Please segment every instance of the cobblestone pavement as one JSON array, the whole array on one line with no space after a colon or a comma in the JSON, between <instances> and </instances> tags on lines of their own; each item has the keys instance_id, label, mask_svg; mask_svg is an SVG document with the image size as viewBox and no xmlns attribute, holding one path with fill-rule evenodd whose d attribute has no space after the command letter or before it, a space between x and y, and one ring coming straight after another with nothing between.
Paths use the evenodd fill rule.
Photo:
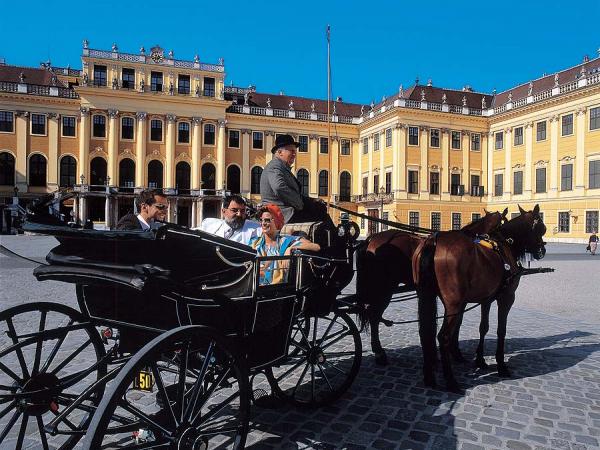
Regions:
<instances>
[{"instance_id":1,"label":"cobblestone pavement","mask_svg":"<svg viewBox=\"0 0 600 450\"><path fill-rule=\"evenodd\" d=\"M424 388L421 379L421 355L416 324L382 328L382 341L390 359L389 367L375 366L370 350L368 335L363 335L364 355L359 375L347 394L333 405L317 410L304 410L285 406L270 410L253 407L252 427L247 448L328 449L400 448L405 449L591 449L600 448L600 315L596 283L590 282L590 273L598 273L600 258L583 254L579 246L556 246L549 246L549 255L542 265L556 267L558 272L527 277L517 292L517 301L509 317L507 339L507 360L513 372L512 379L499 379L495 373L493 356L486 357L491 369L485 373L474 373L470 364L455 365L456 375L467 391L464 397ZM76 307L74 287L52 282L37 283L31 274L33 264L0 255L0 308L38 300L55 301ZM22 237L4 240L7 246L36 259L42 259L52 242L43 237ZM461 333L461 346L466 356L474 355L478 333L478 309L466 315ZM416 301L393 304L385 315L394 320L416 319ZM488 355L493 355L495 344L495 308L486 347ZM38 444L31 438L29 448L38 448Z\"/></svg>"}]
</instances>

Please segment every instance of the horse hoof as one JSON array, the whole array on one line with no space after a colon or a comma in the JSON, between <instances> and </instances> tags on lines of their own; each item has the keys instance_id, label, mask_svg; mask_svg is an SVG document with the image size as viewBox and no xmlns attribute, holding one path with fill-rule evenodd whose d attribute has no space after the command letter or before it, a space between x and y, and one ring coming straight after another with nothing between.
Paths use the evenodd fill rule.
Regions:
<instances>
[{"instance_id":1,"label":"horse hoof","mask_svg":"<svg viewBox=\"0 0 600 450\"><path fill-rule=\"evenodd\" d=\"M387 366L388 364L388 359L386 354L384 353L380 354L376 354L375 359L376 366L377 365L382 366Z\"/></svg>"},{"instance_id":2,"label":"horse hoof","mask_svg":"<svg viewBox=\"0 0 600 450\"><path fill-rule=\"evenodd\" d=\"M512 376L511 371L506 367L499 367L498 370L498 375L503 378L511 378Z\"/></svg>"}]
</instances>

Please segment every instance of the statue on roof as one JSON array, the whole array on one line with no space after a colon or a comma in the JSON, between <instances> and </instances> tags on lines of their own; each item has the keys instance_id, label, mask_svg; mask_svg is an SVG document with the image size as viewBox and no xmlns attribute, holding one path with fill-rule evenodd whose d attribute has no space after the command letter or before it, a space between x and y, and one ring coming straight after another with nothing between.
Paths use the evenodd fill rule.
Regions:
<instances>
[{"instance_id":1,"label":"statue on roof","mask_svg":"<svg viewBox=\"0 0 600 450\"><path fill-rule=\"evenodd\" d=\"M554 76L554 86L557 87L558 87L559 83L559 75L557 72Z\"/></svg>"},{"instance_id":2,"label":"statue on roof","mask_svg":"<svg viewBox=\"0 0 600 450\"><path fill-rule=\"evenodd\" d=\"M531 96L532 95L533 87L533 83L534 82L530 81L528 87L528 96Z\"/></svg>"},{"instance_id":3,"label":"statue on roof","mask_svg":"<svg viewBox=\"0 0 600 450\"><path fill-rule=\"evenodd\" d=\"M442 96L442 103L445 104L447 103L447 96L445 92L444 92Z\"/></svg>"},{"instance_id":4,"label":"statue on roof","mask_svg":"<svg viewBox=\"0 0 600 450\"><path fill-rule=\"evenodd\" d=\"M466 95L463 95L462 102L462 106L465 107L467 106L467 99Z\"/></svg>"},{"instance_id":5,"label":"statue on roof","mask_svg":"<svg viewBox=\"0 0 600 450\"><path fill-rule=\"evenodd\" d=\"M404 85L400 84L399 91L399 96L397 96L401 99L404 98L404 91L403 86Z\"/></svg>"},{"instance_id":6,"label":"statue on roof","mask_svg":"<svg viewBox=\"0 0 600 450\"><path fill-rule=\"evenodd\" d=\"M487 109L487 106L485 97L483 95L482 99L481 104L482 109Z\"/></svg>"},{"instance_id":7,"label":"statue on roof","mask_svg":"<svg viewBox=\"0 0 600 450\"><path fill-rule=\"evenodd\" d=\"M267 107L270 108L271 108L271 101L270 97L268 97L266 103L267 103Z\"/></svg>"},{"instance_id":8,"label":"statue on roof","mask_svg":"<svg viewBox=\"0 0 600 450\"><path fill-rule=\"evenodd\" d=\"M292 99L289 104L289 110L292 111L294 110L294 103Z\"/></svg>"},{"instance_id":9,"label":"statue on roof","mask_svg":"<svg viewBox=\"0 0 600 450\"><path fill-rule=\"evenodd\" d=\"M374 101L372 100L370 104L370 110L373 111L374 107Z\"/></svg>"},{"instance_id":10,"label":"statue on roof","mask_svg":"<svg viewBox=\"0 0 600 450\"><path fill-rule=\"evenodd\" d=\"M140 55L145 55L145 50L144 46L141 46L140 49Z\"/></svg>"},{"instance_id":11,"label":"statue on roof","mask_svg":"<svg viewBox=\"0 0 600 450\"><path fill-rule=\"evenodd\" d=\"M113 43L112 46L112 52L118 52L118 47L116 43Z\"/></svg>"},{"instance_id":12,"label":"statue on roof","mask_svg":"<svg viewBox=\"0 0 600 450\"><path fill-rule=\"evenodd\" d=\"M511 103L512 101L512 96L513 98L512 92L509 92L508 97L508 103Z\"/></svg>"},{"instance_id":13,"label":"statue on roof","mask_svg":"<svg viewBox=\"0 0 600 450\"><path fill-rule=\"evenodd\" d=\"M20 72L19 77L19 82L21 83L25 83L25 76L23 72Z\"/></svg>"},{"instance_id":14,"label":"statue on roof","mask_svg":"<svg viewBox=\"0 0 600 450\"><path fill-rule=\"evenodd\" d=\"M311 112L314 113L315 111L315 105L314 100L311 104Z\"/></svg>"},{"instance_id":15,"label":"statue on roof","mask_svg":"<svg viewBox=\"0 0 600 450\"><path fill-rule=\"evenodd\" d=\"M421 92L421 100L422 102L426 101L426 97L424 89L422 89Z\"/></svg>"},{"instance_id":16,"label":"statue on roof","mask_svg":"<svg viewBox=\"0 0 600 450\"><path fill-rule=\"evenodd\" d=\"M336 107L336 102L334 102L333 105L333 110L332 114L335 115L337 114Z\"/></svg>"},{"instance_id":17,"label":"statue on roof","mask_svg":"<svg viewBox=\"0 0 600 450\"><path fill-rule=\"evenodd\" d=\"M244 95L244 105L247 106L248 104L248 96L249 98L248 92L245 92Z\"/></svg>"},{"instance_id":18,"label":"statue on roof","mask_svg":"<svg viewBox=\"0 0 600 450\"><path fill-rule=\"evenodd\" d=\"M83 42L83 47L84 49L88 49L89 47L89 41L86 39L84 39Z\"/></svg>"},{"instance_id":19,"label":"statue on roof","mask_svg":"<svg viewBox=\"0 0 600 450\"><path fill-rule=\"evenodd\" d=\"M174 53L172 49L168 52L168 55L169 59L173 59L174 57Z\"/></svg>"},{"instance_id":20,"label":"statue on roof","mask_svg":"<svg viewBox=\"0 0 600 450\"><path fill-rule=\"evenodd\" d=\"M222 57L218 59L218 64L222 66L223 64L224 66L224 57L223 59Z\"/></svg>"},{"instance_id":21,"label":"statue on roof","mask_svg":"<svg viewBox=\"0 0 600 450\"><path fill-rule=\"evenodd\" d=\"M199 55L197 54L195 54L194 59L194 63L199 63Z\"/></svg>"}]
</instances>

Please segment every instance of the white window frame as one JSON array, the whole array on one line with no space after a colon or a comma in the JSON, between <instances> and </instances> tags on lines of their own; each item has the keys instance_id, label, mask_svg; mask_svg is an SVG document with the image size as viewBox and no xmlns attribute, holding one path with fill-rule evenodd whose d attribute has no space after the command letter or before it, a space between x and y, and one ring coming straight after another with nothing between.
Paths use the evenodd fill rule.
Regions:
<instances>
[{"instance_id":1,"label":"white window frame","mask_svg":"<svg viewBox=\"0 0 600 450\"><path fill-rule=\"evenodd\" d=\"M600 132L600 125L598 128L592 129L591 126L591 110L594 109L598 109L598 113L600 114L600 105L596 105L598 106L591 106L588 108L587 121L586 119L587 123L588 132Z\"/></svg>"},{"instance_id":2,"label":"white window frame","mask_svg":"<svg viewBox=\"0 0 600 450\"><path fill-rule=\"evenodd\" d=\"M164 143L166 135L165 122L162 118L158 117L151 117L148 121L148 142L153 143ZM151 139L152 129L152 121L155 121L153 120L157 120L161 122L161 139L160 141L154 140ZM164 176L165 165L163 162L163 178ZM162 181L165 181L164 177Z\"/></svg>"},{"instance_id":3,"label":"white window frame","mask_svg":"<svg viewBox=\"0 0 600 450\"><path fill-rule=\"evenodd\" d=\"M108 138L108 118L106 114L100 113L95 113L91 115L90 126L91 138L97 140L107 140ZM96 116L103 117L104 117L105 123L104 121L105 132L103 137L94 135L94 117L98 117Z\"/></svg>"},{"instance_id":4,"label":"white window frame","mask_svg":"<svg viewBox=\"0 0 600 450\"><path fill-rule=\"evenodd\" d=\"M251 144L250 146L252 150L263 150L265 145L265 136L263 131L252 130L251 140ZM261 138L262 143L262 147L259 148L255 147L254 146L254 133L260 133L262 136L262 140Z\"/></svg>"},{"instance_id":5,"label":"white window frame","mask_svg":"<svg viewBox=\"0 0 600 450\"><path fill-rule=\"evenodd\" d=\"M471 135L469 141L469 150L475 152L481 152L482 144L482 134L480 133L471 133ZM479 136L479 149L473 149L473 137L475 136Z\"/></svg>"},{"instance_id":6,"label":"white window frame","mask_svg":"<svg viewBox=\"0 0 600 450\"><path fill-rule=\"evenodd\" d=\"M186 120L181 120L176 122L176 143L180 145L187 145L187 146L191 145L192 135L192 125L190 121ZM179 125L182 123L186 123L188 126L188 142L183 142L179 140Z\"/></svg>"},{"instance_id":7,"label":"white window frame","mask_svg":"<svg viewBox=\"0 0 600 450\"><path fill-rule=\"evenodd\" d=\"M13 118L13 122L12 120L13 126L13 130L11 131L0 131L0 134L5 134L7 135L16 133L16 119L17 117L14 111L6 110L0 110L3 112L11 113Z\"/></svg>"},{"instance_id":8,"label":"white window frame","mask_svg":"<svg viewBox=\"0 0 600 450\"><path fill-rule=\"evenodd\" d=\"M560 115L560 122L559 124L560 126L560 136L563 137L569 137L574 135L575 131L575 114L572 112ZM572 124L571 122L572 132L569 134L563 134L563 118L570 115L572 118Z\"/></svg>"},{"instance_id":9,"label":"white window frame","mask_svg":"<svg viewBox=\"0 0 600 450\"><path fill-rule=\"evenodd\" d=\"M33 136L47 136L48 134L48 119L47 114L41 113L31 113L29 122L30 124L30 135ZM44 118L44 134L35 134L32 132L33 124L33 117L34 115L43 116Z\"/></svg>"},{"instance_id":10,"label":"white window frame","mask_svg":"<svg viewBox=\"0 0 600 450\"><path fill-rule=\"evenodd\" d=\"M228 129L227 132L227 148L233 148L237 149L241 148L242 134L240 129ZM230 144L230 133L233 131L237 131L238 133L238 145L237 147L228 145Z\"/></svg>"},{"instance_id":11,"label":"white window frame","mask_svg":"<svg viewBox=\"0 0 600 450\"><path fill-rule=\"evenodd\" d=\"M568 210L558 210L557 213L557 233L562 234L570 234L572 230L571 223L571 212ZM568 216L568 231L561 231L560 228L560 217L561 213L566 213Z\"/></svg>"},{"instance_id":12,"label":"white window frame","mask_svg":"<svg viewBox=\"0 0 600 450\"><path fill-rule=\"evenodd\" d=\"M202 146L215 147L217 144L217 127L218 126L213 123L207 123L202 126ZM205 141L206 127L210 125L212 125L214 129L214 143L212 144L207 144Z\"/></svg>"},{"instance_id":13,"label":"white window frame","mask_svg":"<svg viewBox=\"0 0 600 450\"><path fill-rule=\"evenodd\" d=\"M78 123L77 118L76 116L68 115L61 115L60 117L61 137L61 138L72 139L77 139L78 135ZM63 119L65 118L71 118L75 119L75 126L74 124L75 135L73 136L64 135L64 124Z\"/></svg>"},{"instance_id":14,"label":"white window frame","mask_svg":"<svg viewBox=\"0 0 600 450\"><path fill-rule=\"evenodd\" d=\"M119 126L119 140L125 142L132 142L135 140L136 136L137 129L137 125L135 116L129 115L124 115L120 117ZM124 138L122 137L123 121L126 118L131 118L133 121L133 137L130 139Z\"/></svg>"}]
</instances>

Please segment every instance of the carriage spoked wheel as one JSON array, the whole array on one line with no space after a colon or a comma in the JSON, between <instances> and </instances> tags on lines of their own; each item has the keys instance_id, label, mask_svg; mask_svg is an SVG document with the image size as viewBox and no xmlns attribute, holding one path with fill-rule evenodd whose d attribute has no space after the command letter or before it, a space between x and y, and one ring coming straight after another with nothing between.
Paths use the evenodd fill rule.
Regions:
<instances>
[{"instance_id":1,"label":"carriage spoked wheel","mask_svg":"<svg viewBox=\"0 0 600 450\"><path fill-rule=\"evenodd\" d=\"M71 449L82 437L103 394L104 388L102 384L69 412L65 409L89 386L104 376L107 371L104 348L98 330L77 311L61 304L43 302L20 305L0 312L0 448L22 449L35 441L44 450L49 449L47 426L52 436L52 448Z\"/></svg>"},{"instance_id":2,"label":"carriage spoked wheel","mask_svg":"<svg viewBox=\"0 0 600 450\"><path fill-rule=\"evenodd\" d=\"M202 326L185 326L168 331L158 336L136 353L121 370L111 386L113 390L105 396L92 420L84 445L85 449L126 448L137 448L202 450L215 447L237 449L244 448L248 427L250 400L248 376L232 346L213 329Z\"/></svg>"},{"instance_id":3,"label":"carriage spoked wheel","mask_svg":"<svg viewBox=\"0 0 600 450\"><path fill-rule=\"evenodd\" d=\"M345 313L331 313L325 317L298 317L291 330L288 357L282 364L268 369L265 372L275 394L287 401L298 406L317 407L328 404L336 400L347 391L358 373L362 357L362 346L359 331L350 317Z\"/></svg>"}]
</instances>

